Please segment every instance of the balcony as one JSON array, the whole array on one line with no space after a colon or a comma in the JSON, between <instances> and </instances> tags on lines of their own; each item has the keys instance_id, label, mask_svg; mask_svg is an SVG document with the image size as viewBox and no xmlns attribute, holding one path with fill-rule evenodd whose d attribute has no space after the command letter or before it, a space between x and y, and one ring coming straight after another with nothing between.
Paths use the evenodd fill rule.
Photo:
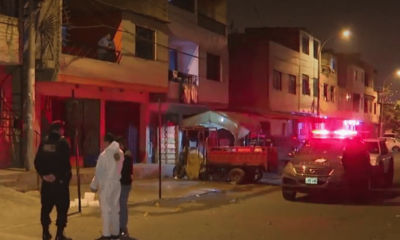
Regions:
<instances>
[{"instance_id":1,"label":"balcony","mask_svg":"<svg viewBox=\"0 0 400 240\"><path fill-rule=\"evenodd\" d=\"M63 45L62 52L63 54L72 55L76 57L87 58L95 59L97 60L115 63L120 63L121 57L121 52L113 49L108 49L97 46L85 44L68 42L68 44Z\"/></svg>"},{"instance_id":2,"label":"balcony","mask_svg":"<svg viewBox=\"0 0 400 240\"><path fill-rule=\"evenodd\" d=\"M198 25L203 28L210 31L223 36L226 36L226 25L215 20L214 19L207 16L199 13L198 16Z\"/></svg>"},{"instance_id":3,"label":"balcony","mask_svg":"<svg viewBox=\"0 0 400 240\"><path fill-rule=\"evenodd\" d=\"M195 13L196 9L196 1L194 0L169 0L168 2L172 5L179 8L190 12Z\"/></svg>"},{"instance_id":4,"label":"balcony","mask_svg":"<svg viewBox=\"0 0 400 240\"><path fill-rule=\"evenodd\" d=\"M186 104L198 104L198 76L182 73L177 71L169 70L169 89L167 98L175 102Z\"/></svg>"},{"instance_id":5,"label":"balcony","mask_svg":"<svg viewBox=\"0 0 400 240\"><path fill-rule=\"evenodd\" d=\"M19 40L18 19L14 17L9 16L0 14L0 65L16 65L20 64L20 59Z\"/></svg>"}]
</instances>

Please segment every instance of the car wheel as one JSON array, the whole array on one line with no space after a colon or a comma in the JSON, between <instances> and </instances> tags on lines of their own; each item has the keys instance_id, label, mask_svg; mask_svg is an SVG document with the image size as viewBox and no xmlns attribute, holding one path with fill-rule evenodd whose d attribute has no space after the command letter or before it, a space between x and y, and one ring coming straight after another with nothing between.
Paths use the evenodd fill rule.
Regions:
<instances>
[{"instance_id":1,"label":"car wheel","mask_svg":"<svg viewBox=\"0 0 400 240\"><path fill-rule=\"evenodd\" d=\"M393 182L394 174L394 163L393 159L390 159L389 167L388 171L384 174L384 187L388 187L387 188L392 186Z\"/></svg>"},{"instance_id":2,"label":"car wheel","mask_svg":"<svg viewBox=\"0 0 400 240\"><path fill-rule=\"evenodd\" d=\"M245 173L242 169L238 168L233 168L235 169L230 170L229 175L229 180L234 184L240 184L244 182L245 178Z\"/></svg>"},{"instance_id":3,"label":"car wheel","mask_svg":"<svg viewBox=\"0 0 400 240\"><path fill-rule=\"evenodd\" d=\"M295 201L296 199L297 192L292 190L286 189L282 189L282 194L283 198L287 201Z\"/></svg>"},{"instance_id":4,"label":"car wheel","mask_svg":"<svg viewBox=\"0 0 400 240\"><path fill-rule=\"evenodd\" d=\"M396 146L397 147L393 147L392 150L392 151L397 153L398 152L400 151L400 148Z\"/></svg>"}]
</instances>

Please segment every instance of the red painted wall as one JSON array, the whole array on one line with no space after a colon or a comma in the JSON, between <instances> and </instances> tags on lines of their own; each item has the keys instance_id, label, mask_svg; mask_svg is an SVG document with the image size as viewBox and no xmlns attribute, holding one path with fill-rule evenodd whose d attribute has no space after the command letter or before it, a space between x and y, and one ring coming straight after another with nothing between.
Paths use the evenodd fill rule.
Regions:
<instances>
[{"instance_id":1,"label":"red painted wall","mask_svg":"<svg viewBox=\"0 0 400 240\"><path fill-rule=\"evenodd\" d=\"M7 115L8 111L4 111L11 106L12 94L11 76L6 75L5 66L0 66L0 92L2 93L2 97L0 99L0 105L1 103L0 110L0 168L5 168L10 166L12 157L11 154L11 146L9 128L4 126L8 125L6 118L10 118Z\"/></svg>"}]
</instances>

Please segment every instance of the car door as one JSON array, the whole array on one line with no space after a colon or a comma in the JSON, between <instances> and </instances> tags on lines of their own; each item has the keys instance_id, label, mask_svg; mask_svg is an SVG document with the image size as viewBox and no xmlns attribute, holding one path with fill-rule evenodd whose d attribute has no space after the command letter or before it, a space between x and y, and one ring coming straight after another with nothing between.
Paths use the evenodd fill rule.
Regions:
<instances>
[{"instance_id":1,"label":"car door","mask_svg":"<svg viewBox=\"0 0 400 240\"><path fill-rule=\"evenodd\" d=\"M386 173L389 169L390 163L390 159L392 158L392 154L390 153L388 148L387 147L385 143L385 141L381 140L380 139L379 143L381 151L380 155L380 159L381 157L384 168L384 172Z\"/></svg>"}]
</instances>

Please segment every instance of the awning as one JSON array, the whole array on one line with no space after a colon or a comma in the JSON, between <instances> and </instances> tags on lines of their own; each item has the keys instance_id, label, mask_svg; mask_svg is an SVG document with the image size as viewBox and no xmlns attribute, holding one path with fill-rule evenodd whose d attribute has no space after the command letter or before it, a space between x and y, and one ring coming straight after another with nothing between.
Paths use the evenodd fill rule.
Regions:
<instances>
[{"instance_id":1,"label":"awning","mask_svg":"<svg viewBox=\"0 0 400 240\"><path fill-rule=\"evenodd\" d=\"M195 126L215 127L218 129L225 129L229 131L234 135L237 140L243 138L251 132L255 132L257 133L261 132L261 126L260 121L249 116L245 114L233 112L209 111L204 113L193 116L182 121L182 126L186 127Z\"/></svg>"}]
</instances>

